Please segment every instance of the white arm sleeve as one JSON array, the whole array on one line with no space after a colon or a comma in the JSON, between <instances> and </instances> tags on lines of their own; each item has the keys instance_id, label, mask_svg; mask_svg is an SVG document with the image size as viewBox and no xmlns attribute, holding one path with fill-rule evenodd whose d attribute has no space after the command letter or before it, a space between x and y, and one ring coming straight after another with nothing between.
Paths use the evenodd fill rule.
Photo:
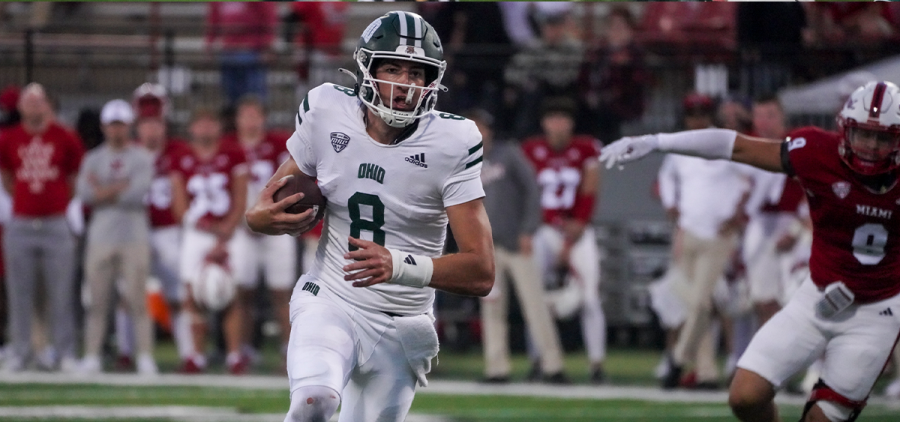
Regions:
<instances>
[{"instance_id":1,"label":"white arm sleeve","mask_svg":"<svg viewBox=\"0 0 900 422\"><path fill-rule=\"evenodd\" d=\"M706 129L685 131L658 135L658 150L709 159L731 159L733 149L737 134L735 130L723 129L712 129Z\"/></svg>"}]
</instances>

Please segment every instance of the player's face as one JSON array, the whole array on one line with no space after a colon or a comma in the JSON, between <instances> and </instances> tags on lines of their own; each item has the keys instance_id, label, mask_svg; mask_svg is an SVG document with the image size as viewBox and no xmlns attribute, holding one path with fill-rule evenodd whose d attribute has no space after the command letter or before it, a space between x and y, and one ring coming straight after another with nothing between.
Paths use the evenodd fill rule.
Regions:
<instances>
[{"instance_id":1,"label":"player's face","mask_svg":"<svg viewBox=\"0 0 900 422\"><path fill-rule=\"evenodd\" d=\"M746 127L746 123L749 119L749 114L746 108L739 103L728 101L730 102L725 102L719 107L718 114L719 119L723 128L739 131L744 131Z\"/></svg>"},{"instance_id":2,"label":"player's face","mask_svg":"<svg viewBox=\"0 0 900 422\"><path fill-rule=\"evenodd\" d=\"M782 111L778 104L774 103L764 103L754 105L753 110L753 127L757 135L766 138L781 138L785 133L784 120L784 116Z\"/></svg>"},{"instance_id":3,"label":"player's face","mask_svg":"<svg viewBox=\"0 0 900 422\"><path fill-rule=\"evenodd\" d=\"M51 115L51 109L48 101L46 97L43 93L33 92L26 92L21 98L18 104L19 111L23 120L37 126Z\"/></svg>"},{"instance_id":4,"label":"player's face","mask_svg":"<svg viewBox=\"0 0 900 422\"><path fill-rule=\"evenodd\" d=\"M410 86L425 87L426 74L424 65L404 60L386 60L379 64L374 73L374 78L391 83L377 82L380 97L387 107L400 111L411 111L415 108L422 93L422 89L416 89Z\"/></svg>"},{"instance_id":5,"label":"player's face","mask_svg":"<svg viewBox=\"0 0 900 422\"><path fill-rule=\"evenodd\" d=\"M541 124L542 128L547 139L553 146L560 147L565 145L570 139L574 129L574 121L572 117L565 113L558 112L554 113L549 113L542 117Z\"/></svg>"},{"instance_id":6,"label":"player's face","mask_svg":"<svg viewBox=\"0 0 900 422\"><path fill-rule=\"evenodd\" d=\"M686 129L691 130L696 130L709 128L712 124L712 118L707 112L699 111L690 111L685 114L684 119L684 124Z\"/></svg>"},{"instance_id":7,"label":"player's face","mask_svg":"<svg viewBox=\"0 0 900 422\"><path fill-rule=\"evenodd\" d=\"M258 133L264 129L265 120L265 116L262 109L255 105L246 104L242 106L238 109L235 121L236 129L240 132L247 132Z\"/></svg>"},{"instance_id":8,"label":"player's face","mask_svg":"<svg viewBox=\"0 0 900 422\"><path fill-rule=\"evenodd\" d=\"M862 160L872 162L876 162L887 158L889 154L896 150L900 141L900 137L896 134L883 131L878 131L860 128L851 128L849 136L850 146L857 157Z\"/></svg>"},{"instance_id":9,"label":"player's face","mask_svg":"<svg viewBox=\"0 0 900 422\"><path fill-rule=\"evenodd\" d=\"M130 130L130 125L122 122L113 122L102 126L102 129L105 139L109 142L116 145L123 145L128 141Z\"/></svg>"},{"instance_id":10,"label":"player's face","mask_svg":"<svg viewBox=\"0 0 900 422\"><path fill-rule=\"evenodd\" d=\"M154 118L143 118L137 123L136 130L137 140L139 144L152 151L155 151L160 149L165 141L165 133L166 129L165 124L162 119Z\"/></svg>"},{"instance_id":11,"label":"player's face","mask_svg":"<svg viewBox=\"0 0 900 422\"><path fill-rule=\"evenodd\" d=\"M218 120L207 117L201 117L190 124L189 131L193 142L195 143L208 145L217 142L221 134L221 126Z\"/></svg>"}]
</instances>

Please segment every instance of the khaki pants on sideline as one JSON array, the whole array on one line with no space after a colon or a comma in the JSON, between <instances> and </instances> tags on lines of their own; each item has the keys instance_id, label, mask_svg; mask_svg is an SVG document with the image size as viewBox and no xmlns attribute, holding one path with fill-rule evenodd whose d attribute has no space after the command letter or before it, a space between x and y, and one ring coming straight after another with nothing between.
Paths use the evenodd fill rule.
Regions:
<instances>
[{"instance_id":1,"label":"khaki pants on sideline","mask_svg":"<svg viewBox=\"0 0 900 422\"><path fill-rule=\"evenodd\" d=\"M559 336L548 306L544 300L544 291L538 268L532 256L511 252L503 248L495 246L495 281L492 292L481 300L481 309L485 372L486 377L499 377L508 376L511 370L509 345L508 308L508 297L506 275L508 273L513 282L527 328L540 354L542 371L546 374L553 374L563 370L562 351Z\"/></svg>"},{"instance_id":2,"label":"khaki pants on sideline","mask_svg":"<svg viewBox=\"0 0 900 422\"><path fill-rule=\"evenodd\" d=\"M682 252L676 263L686 278L682 296L687 306L687 316L672 354L676 364L681 365L694 362L703 336L709 331L713 302L712 297L715 286L732 257L737 244L737 237L734 233L711 239L701 239L686 231L682 231ZM719 371L708 368L698 368L698 374L711 375ZM708 355L703 361L710 361Z\"/></svg>"},{"instance_id":3,"label":"khaki pants on sideline","mask_svg":"<svg viewBox=\"0 0 900 422\"><path fill-rule=\"evenodd\" d=\"M149 276L150 256L149 242L137 242L121 245L100 245L88 243L85 256L85 281L89 295L85 308L86 317L85 340L85 355L100 355L108 322L108 314L111 308L117 281L122 283L117 290L122 294L121 299L134 325L136 347L139 354L152 354L153 344L152 326L146 309L146 282Z\"/></svg>"}]
</instances>

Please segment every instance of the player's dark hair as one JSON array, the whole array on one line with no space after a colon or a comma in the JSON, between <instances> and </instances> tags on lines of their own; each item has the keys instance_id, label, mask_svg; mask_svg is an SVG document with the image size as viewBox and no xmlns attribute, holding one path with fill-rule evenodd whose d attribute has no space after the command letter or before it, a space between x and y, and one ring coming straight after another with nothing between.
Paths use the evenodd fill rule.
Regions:
<instances>
[{"instance_id":1,"label":"player's dark hair","mask_svg":"<svg viewBox=\"0 0 900 422\"><path fill-rule=\"evenodd\" d=\"M221 122L221 117L219 112L217 112L215 108L204 105L193 108L191 112L191 116L189 120L189 124L192 124L197 121L204 119L209 119Z\"/></svg>"},{"instance_id":2,"label":"player's dark hair","mask_svg":"<svg viewBox=\"0 0 900 422\"><path fill-rule=\"evenodd\" d=\"M778 105L776 106L783 111L783 107L781 103L780 99L776 94L768 93L755 97L753 101L753 105L772 104Z\"/></svg>"},{"instance_id":3,"label":"player's dark hair","mask_svg":"<svg viewBox=\"0 0 900 422\"><path fill-rule=\"evenodd\" d=\"M264 102L260 96L253 93L242 95L237 102L235 107L235 111L247 106L256 107L265 114L267 110Z\"/></svg>"},{"instance_id":4,"label":"player's dark hair","mask_svg":"<svg viewBox=\"0 0 900 422\"><path fill-rule=\"evenodd\" d=\"M545 100L541 109L541 116L542 118L550 114L567 114L570 118L575 119L577 111L577 104L572 98L566 97L556 97Z\"/></svg>"}]
</instances>

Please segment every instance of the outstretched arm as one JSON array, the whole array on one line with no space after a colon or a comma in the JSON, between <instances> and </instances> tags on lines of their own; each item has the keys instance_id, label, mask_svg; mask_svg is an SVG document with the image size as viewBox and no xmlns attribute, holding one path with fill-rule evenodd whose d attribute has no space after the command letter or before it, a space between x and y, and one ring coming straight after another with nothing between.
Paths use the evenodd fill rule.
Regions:
<instances>
[{"instance_id":1,"label":"outstretched arm","mask_svg":"<svg viewBox=\"0 0 900 422\"><path fill-rule=\"evenodd\" d=\"M781 140L752 137L725 129L702 129L665 134L657 134L623 138L605 147L601 152L600 160L609 168L639 159L653 151L675 153L709 159L726 159L747 164L769 171L782 172L781 153Z\"/></svg>"}]
</instances>

